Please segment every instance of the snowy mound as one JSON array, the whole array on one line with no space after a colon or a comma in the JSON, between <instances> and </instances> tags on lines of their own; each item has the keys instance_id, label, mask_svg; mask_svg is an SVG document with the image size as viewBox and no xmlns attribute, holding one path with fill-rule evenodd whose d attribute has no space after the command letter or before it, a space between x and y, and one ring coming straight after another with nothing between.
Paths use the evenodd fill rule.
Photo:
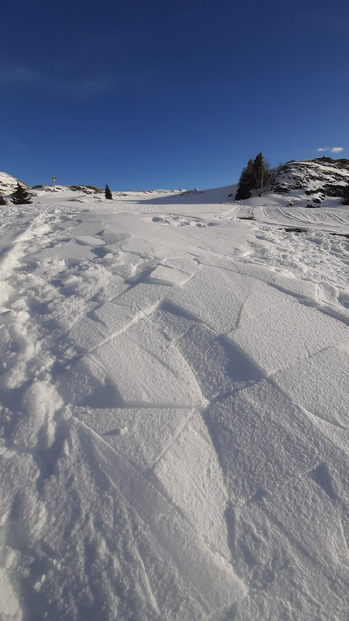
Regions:
<instances>
[{"instance_id":1,"label":"snowy mound","mask_svg":"<svg viewBox=\"0 0 349 621\"><path fill-rule=\"evenodd\" d=\"M289 194L298 198L295 204L300 204L300 199L309 206L320 206L328 197L343 197L343 188L349 184L349 160L344 159L336 160L326 157L307 161L292 161L287 163L274 171L271 187L272 192L280 194Z\"/></svg>"},{"instance_id":2,"label":"snowy mound","mask_svg":"<svg viewBox=\"0 0 349 621\"><path fill-rule=\"evenodd\" d=\"M16 187L19 180L8 174L3 172L0 172L0 193L4 196L13 193ZM22 185L27 188L28 186L24 183L20 181L21 185Z\"/></svg>"},{"instance_id":3,"label":"snowy mound","mask_svg":"<svg viewBox=\"0 0 349 621\"><path fill-rule=\"evenodd\" d=\"M58 185L40 185L34 186L33 190L35 190L36 195L40 195L45 193L70 192L76 192L93 195L95 194L99 194L103 193L103 190L95 186L89 185L74 185L68 186L62 185Z\"/></svg>"}]
</instances>

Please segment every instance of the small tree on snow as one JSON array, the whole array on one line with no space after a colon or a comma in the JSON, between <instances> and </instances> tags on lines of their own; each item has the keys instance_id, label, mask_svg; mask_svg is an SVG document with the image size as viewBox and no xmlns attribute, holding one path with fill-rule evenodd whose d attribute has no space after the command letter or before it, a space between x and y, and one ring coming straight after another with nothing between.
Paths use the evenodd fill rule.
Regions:
<instances>
[{"instance_id":1,"label":"small tree on snow","mask_svg":"<svg viewBox=\"0 0 349 621\"><path fill-rule=\"evenodd\" d=\"M25 190L25 188L18 183L16 189L12 195L11 198L12 203L17 204L15 205L24 204L30 204L31 202L29 193Z\"/></svg>"},{"instance_id":2,"label":"small tree on snow","mask_svg":"<svg viewBox=\"0 0 349 621\"><path fill-rule=\"evenodd\" d=\"M112 200L112 194L108 185L106 185L105 188L105 198L111 200Z\"/></svg>"},{"instance_id":3,"label":"small tree on snow","mask_svg":"<svg viewBox=\"0 0 349 621\"><path fill-rule=\"evenodd\" d=\"M343 192L343 204L345 205L349 205L349 183L348 185L344 187Z\"/></svg>"},{"instance_id":4,"label":"small tree on snow","mask_svg":"<svg viewBox=\"0 0 349 621\"><path fill-rule=\"evenodd\" d=\"M269 165L265 162L261 153L259 153L254 160L251 159L243 170L241 174L236 195L234 200L243 200L250 197L252 189L257 189L260 196L262 190L267 184L270 178Z\"/></svg>"},{"instance_id":5,"label":"small tree on snow","mask_svg":"<svg viewBox=\"0 0 349 621\"><path fill-rule=\"evenodd\" d=\"M253 160L251 159L248 163L246 167L242 170L239 181L237 191L235 196L235 200L243 200L249 198L251 195L251 191L254 186L253 182L254 178L253 171Z\"/></svg>"},{"instance_id":6,"label":"small tree on snow","mask_svg":"<svg viewBox=\"0 0 349 621\"><path fill-rule=\"evenodd\" d=\"M260 196L261 191L266 185L269 179L270 175L267 164L265 162L261 152L256 157L253 163L253 170L255 181L255 187L258 191Z\"/></svg>"}]
</instances>

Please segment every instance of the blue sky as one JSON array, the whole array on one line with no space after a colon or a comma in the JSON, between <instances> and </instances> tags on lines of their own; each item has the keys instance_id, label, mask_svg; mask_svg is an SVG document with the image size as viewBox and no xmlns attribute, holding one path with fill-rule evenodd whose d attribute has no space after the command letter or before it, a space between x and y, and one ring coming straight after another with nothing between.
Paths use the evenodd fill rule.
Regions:
<instances>
[{"instance_id":1,"label":"blue sky","mask_svg":"<svg viewBox=\"0 0 349 621\"><path fill-rule=\"evenodd\" d=\"M103 187L107 182L113 190L167 188L208 188L235 183L248 159L261 151L272 166L291 159L307 159L325 154L334 157L349 157L348 105L349 97L349 6L347 0L295 0L291 2L214 0L102 0L98 2L62 1L51 5L47 0L3 0L1 9L0 74L2 121L0 128L0 170L10 173L31 185L49 183L54 174L60 184L87 183Z\"/></svg>"}]
</instances>

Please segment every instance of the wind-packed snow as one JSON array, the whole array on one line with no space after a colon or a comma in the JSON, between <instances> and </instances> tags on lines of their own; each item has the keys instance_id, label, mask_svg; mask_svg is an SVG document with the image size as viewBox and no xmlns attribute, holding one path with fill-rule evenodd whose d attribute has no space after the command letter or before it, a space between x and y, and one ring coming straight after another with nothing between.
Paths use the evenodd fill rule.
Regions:
<instances>
[{"instance_id":1,"label":"wind-packed snow","mask_svg":"<svg viewBox=\"0 0 349 621\"><path fill-rule=\"evenodd\" d=\"M101 195L62 187L35 191L32 204L2 206L0 249L1 460L0 505L0 618L6 621L72 620L193 621L347 620L349 607L349 431L348 408L349 358L349 210L335 196L319 209L290 206L290 195L269 194L234 204L234 187L190 192L113 193L113 202Z\"/></svg>"}]
</instances>

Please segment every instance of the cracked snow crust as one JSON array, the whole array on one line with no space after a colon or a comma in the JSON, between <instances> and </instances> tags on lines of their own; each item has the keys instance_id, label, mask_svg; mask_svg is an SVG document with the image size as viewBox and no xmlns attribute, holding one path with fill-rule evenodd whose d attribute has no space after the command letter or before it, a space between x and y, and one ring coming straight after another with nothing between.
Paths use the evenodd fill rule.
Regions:
<instances>
[{"instance_id":1,"label":"cracked snow crust","mask_svg":"<svg viewBox=\"0 0 349 621\"><path fill-rule=\"evenodd\" d=\"M232 188L196 193L159 192L114 194L114 201L58 187L56 192L38 192L31 205L3 207L0 237L1 478L0 483L0 617L5 620L152 620L157 621L346 620L349 607L348 387L349 383L349 209L338 204L314 210L288 206L288 197L266 196L235 205L228 197Z\"/></svg>"}]
</instances>

